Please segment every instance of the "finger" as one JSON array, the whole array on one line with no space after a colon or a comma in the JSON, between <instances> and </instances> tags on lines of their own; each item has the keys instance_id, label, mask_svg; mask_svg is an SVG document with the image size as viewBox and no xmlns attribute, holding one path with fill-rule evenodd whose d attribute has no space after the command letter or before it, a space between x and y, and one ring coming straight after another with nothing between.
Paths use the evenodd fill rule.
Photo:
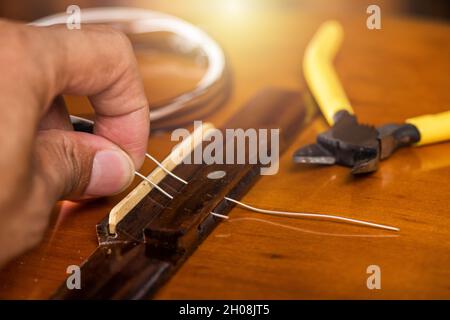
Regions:
<instances>
[{"instance_id":1,"label":"finger","mask_svg":"<svg viewBox=\"0 0 450 320\"><path fill-rule=\"evenodd\" d=\"M42 31L50 31L57 45L52 54L56 72L56 91L69 94L88 95L95 111L95 124L94 133L102 136L112 141L126 151L132 158L136 167L140 167L143 161L147 145L149 130L149 110L148 105L132 48L128 39L121 33L102 26L83 26L83 31L73 30L68 30L64 27L53 27Z\"/></svg>"},{"instance_id":2,"label":"finger","mask_svg":"<svg viewBox=\"0 0 450 320\"><path fill-rule=\"evenodd\" d=\"M38 181L43 183L54 201L63 198L77 199L87 196L102 196L114 194L122 191L130 184L134 177L134 165L130 157L113 143L102 137L80 132L51 129L39 132L33 158L35 168L34 174Z\"/></svg>"},{"instance_id":3,"label":"finger","mask_svg":"<svg viewBox=\"0 0 450 320\"><path fill-rule=\"evenodd\" d=\"M54 100L50 108L41 120L39 124L39 130L55 129L68 130L73 130L73 127L70 121L70 119L63 97L59 95Z\"/></svg>"},{"instance_id":4,"label":"finger","mask_svg":"<svg viewBox=\"0 0 450 320\"><path fill-rule=\"evenodd\" d=\"M5 108L0 108L0 130L6 134L0 135L0 143L7 157L0 157L0 166L17 168L1 180L13 190L18 190L27 183L32 172L30 164L35 146L35 138L39 122L48 111L55 96L62 93L67 93L90 96L97 114L95 132L118 148L122 148L132 159L135 167L139 167L143 161L149 130L149 111L130 44L122 34L105 27L83 27L83 31L77 30L67 30L63 27L42 28L30 27L0 21L0 36L8 45L7 50L0 50L0 67L4 75L0 79L0 97ZM58 183L59 186L74 185L73 181L86 181L86 175L94 177L96 163L93 159L102 145L97 144L100 137L93 135L84 135L83 140L85 158L90 149L91 167L82 167L85 171L77 170L81 167L73 166L74 174L78 179L65 175L60 176L72 179L67 183ZM92 187L93 195L104 195L116 190L114 182L111 189ZM52 161L40 161L41 167L40 173L53 171ZM67 153L60 149L60 156L75 157L70 153L72 142L68 139L62 139L63 145L69 146ZM123 182L133 174L133 169L126 173L116 170L119 174L123 173ZM50 151L53 144L48 142L41 145L40 150L45 146ZM7 193L0 193L0 201L10 198ZM72 191L63 190L60 194L72 194ZM81 187L74 187L75 191L80 192ZM66 138L76 138L69 134ZM87 186L87 193L92 190ZM51 179L57 182L61 180Z\"/></svg>"}]
</instances>

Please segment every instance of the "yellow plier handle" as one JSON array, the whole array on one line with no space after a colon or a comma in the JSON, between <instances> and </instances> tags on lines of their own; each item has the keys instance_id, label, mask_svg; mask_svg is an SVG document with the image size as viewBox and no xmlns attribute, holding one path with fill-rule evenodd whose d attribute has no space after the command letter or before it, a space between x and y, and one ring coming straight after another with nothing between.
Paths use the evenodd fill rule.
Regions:
<instances>
[{"instance_id":1,"label":"yellow plier handle","mask_svg":"<svg viewBox=\"0 0 450 320\"><path fill-rule=\"evenodd\" d=\"M306 48L303 64L304 75L307 83L326 120L330 126L334 124L334 116L338 111L345 110L352 114L354 113L350 103L341 84L333 65L333 60L343 40L343 29L340 23L334 20L330 20L322 24ZM432 115L426 115L406 120L406 122L415 126L418 130L420 134L420 141L415 145L422 145L450 140L450 111Z\"/></svg>"},{"instance_id":2,"label":"yellow plier handle","mask_svg":"<svg viewBox=\"0 0 450 320\"><path fill-rule=\"evenodd\" d=\"M353 110L340 82L333 65L333 60L341 44L343 37L343 29L340 23L336 21L328 21L322 24L308 45L305 52L303 63L304 76L309 87L325 118L330 126L334 124L334 115L341 110L346 110L353 115Z\"/></svg>"},{"instance_id":3,"label":"yellow plier handle","mask_svg":"<svg viewBox=\"0 0 450 320\"><path fill-rule=\"evenodd\" d=\"M420 134L420 141L416 144L417 146L435 143L450 140L450 111L429 115L425 115L413 118L407 119L406 122L415 126L418 130Z\"/></svg>"}]
</instances>

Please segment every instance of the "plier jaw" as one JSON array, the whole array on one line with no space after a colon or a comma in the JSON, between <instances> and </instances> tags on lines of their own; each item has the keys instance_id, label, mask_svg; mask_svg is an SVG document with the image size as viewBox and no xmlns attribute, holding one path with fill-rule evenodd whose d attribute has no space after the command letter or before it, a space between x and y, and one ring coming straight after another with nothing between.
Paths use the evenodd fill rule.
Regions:
<instances>
[{"instance_id":1,"label":"plier jaw","mask_svg":"<svg viewBox=\"0 0 450 320\"><path fill-rule=\"evenodd\" d=\"M326 165L339 164L352 168L352 174L360 174L373 172L377 170L379 161L388 157L396 150L400 147L410 145L420 140L420 134L414 126L408 124L400 125L390 124L377 128L367 125L359 124L356 117L345 110L337 112L334 118L334 125L327 131L318 135L316 143L304 147L297 150L294 154L293 158L295 163L305 163Z\"/></svg>"}]
</instances>

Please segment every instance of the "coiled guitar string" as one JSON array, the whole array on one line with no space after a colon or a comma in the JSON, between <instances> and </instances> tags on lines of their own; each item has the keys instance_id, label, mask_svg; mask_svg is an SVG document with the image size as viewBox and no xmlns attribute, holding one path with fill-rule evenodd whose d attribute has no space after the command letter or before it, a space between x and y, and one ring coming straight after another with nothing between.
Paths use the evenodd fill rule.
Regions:
<instances>
[{"instance_id":1,"label":"coiled guitar string","mask_svg":"<svg viewBox=\"0 0 450 320\"><path fill-rule=\"evenodd\" d=\"M303 217L319 219L339 221L341 222L362 225L385 230L396 231L400 231L400 229L396 227L355 219L333 215L313 213L297 212L293 212L263 209L255 207L229 197L224 197L224 199L238 205L239 206L248 210L264 214L273 215L295 217ZM185 184L189 183L166 168L152 156L147 153L146 156L150 159L165 172L169 174L169 175ZM138 172L135 172L136 175L148 182L167 197L173 200L173 196L164 190L162 188L146 177ZM213 216L224 219L228 219L228 216L212 212L211 213Z\"/></svg>"}]
</instances>

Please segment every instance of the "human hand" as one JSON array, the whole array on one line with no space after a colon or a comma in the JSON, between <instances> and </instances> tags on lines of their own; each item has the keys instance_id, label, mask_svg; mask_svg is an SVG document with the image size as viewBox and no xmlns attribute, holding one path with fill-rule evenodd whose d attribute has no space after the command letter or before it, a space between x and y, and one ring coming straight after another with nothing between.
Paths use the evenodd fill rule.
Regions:
<instances>
[{"instance_id":1,"label":"human hand","mask_svg":"<svg viewBox=\"0 0 450 320\"><path fill-rule=\"evenodd\" d=\"M149 131L149 109L131 46L126 36L119 32L104 26L83 26L82 30L69 30L62 26L41 28L0 20L0 103L0 143L1 147L0 166L0 266L10 259L37 244L43 235L55 202L60 199L75 199L110 195L123 190L132 182L134 170L143 164ZM65 106L60 94L84 95L88 96L95 111L95 123L94 134L74 132Z\"/></svg>"}]
</instances>

